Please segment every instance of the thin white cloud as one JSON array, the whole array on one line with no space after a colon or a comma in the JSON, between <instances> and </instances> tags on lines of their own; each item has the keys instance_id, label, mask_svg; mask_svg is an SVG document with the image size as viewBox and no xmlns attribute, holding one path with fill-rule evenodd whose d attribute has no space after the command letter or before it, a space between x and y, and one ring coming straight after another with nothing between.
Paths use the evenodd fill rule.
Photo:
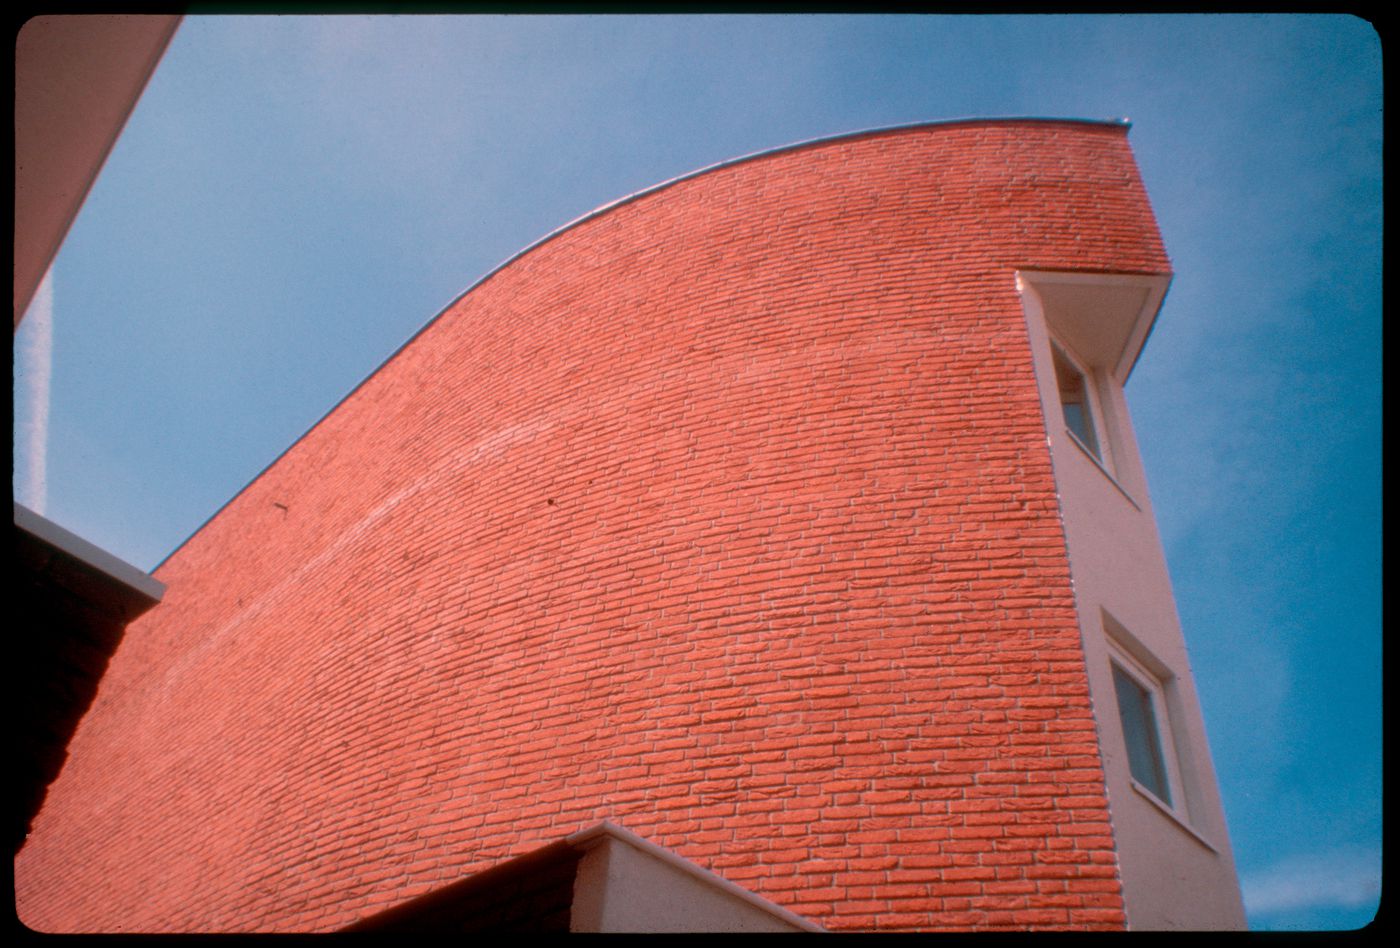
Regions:
<instances>
[{"instance_id":1,"label":"thin white cloud","mask_svg":"<svg viewBox=\"0 0 1400 948\"><path fill-rule=\"evenodd\" d=\"M1242 881L1244 901L1251 916L1320 908L1359 908L1370 905L1378 906L1381 889L1381 858L1379 852L1345 850L1289 857L1261 871L1246 875Z\"/></svg>"},{"instance_id":2,"label":"thin white cloud","mask_svg":"<svg viewBox=\"0 0 1400 948\"><path fill-rule=\"evenodd\" d=\"M46 462L52 365L53 292L51 270L41 282L14 339L15 431L13 485L15 501L43 515L47 504Z\"/></svg>"}]
</instances>

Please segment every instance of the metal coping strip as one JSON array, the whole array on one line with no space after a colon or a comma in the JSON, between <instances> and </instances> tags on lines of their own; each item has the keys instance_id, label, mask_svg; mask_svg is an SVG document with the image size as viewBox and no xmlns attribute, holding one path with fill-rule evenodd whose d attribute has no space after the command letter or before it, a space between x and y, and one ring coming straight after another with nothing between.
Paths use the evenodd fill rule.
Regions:
<instances>
[{"instance_id":1,"label":"metal coping strip","mask_svg":"<svg viewBox=\"0 0 1400 948\"><path fill-rule=\"evenodd\" d=\"M507 258L466 287L412 334L304 431L245 483L152 568L152 573L159 569L186 544L368 382L378 374L421 335L450 311L464 298L506 267L556 237L594 218L632 202L702 175L743 163L804 148L856 138L903 131L961 125L1034 123L1101 126L1130 129L1132 124L1127 117L1106 119L1059 118L1038 116L1005 116L1001 117L967 117L921 121L868 128L807 139L723 160L680 175L623 196L582 215L551 231Z\"/></svg>"},{"instance_id":2,"label":"metal coping strip","mask_svg":"<svg viewBox=\"0 0 1400 948\"><path fill-rule=\"evenodd\" d=\"M165 585L137 568L22 505L14 501L14 519L15 525L155 602L160 602L165 591Z\"/></svg>"},{"instance_id":3,"label":"metal coping strip","mask_svg":"<svg viewBox=\"0 0 1400 948\"><path fill-rule=\"evenodd\" d=\"M569 835L565 840L569 845L583 852L599 844L603 838L610 837L626 844L667 864L705 884L808 932L826 932L825 928L804 917L710 871L668 849L646 839L609 820L605 820L600 823Z\"/></svg>"}]
</instances>

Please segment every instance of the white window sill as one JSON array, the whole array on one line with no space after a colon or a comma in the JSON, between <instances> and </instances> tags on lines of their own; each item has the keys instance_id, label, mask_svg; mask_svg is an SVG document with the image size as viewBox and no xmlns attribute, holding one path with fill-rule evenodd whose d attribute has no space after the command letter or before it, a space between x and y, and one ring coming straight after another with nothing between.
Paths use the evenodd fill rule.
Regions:
<instances>
[{"instance_id":1,"label":"white window sill","mask_svg":"<svg viewBox=\"0 0 1400 948\"><path fill-rule=\"evenodd\" d=\"M1212 853L1219 855L1219 851L1199 833L1186 823L1179 813L1162 801L1151 791L1134 779L1130 778L1130 783L1133 789L1190 836Z\"/></svg>"},{"instance_id":2,"label":"white window sill","mask_svg":"<svg viewBox=\"0 0 1400 948\"><path fill-rule=\"evenodd\" d=\"M1069 439L1103 474L1118 491L1134 508L1140 512L1141 508L1132 497L1107 468L1099 456L1088 447L1067 425L1064 430Z\"/></svg>"}]
</instances>

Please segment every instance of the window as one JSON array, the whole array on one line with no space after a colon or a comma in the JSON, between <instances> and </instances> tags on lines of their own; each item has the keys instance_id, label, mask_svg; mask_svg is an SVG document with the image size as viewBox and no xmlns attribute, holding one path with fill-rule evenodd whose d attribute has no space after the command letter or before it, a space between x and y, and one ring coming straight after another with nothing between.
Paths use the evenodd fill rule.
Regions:
<instances>
[{"instance_id":1,"label":"window","mask_svg":"<svg viewBox=\"0 0 1400 948\"><path fill-rule=\"evenodd\" d=\"M1112 660L1111 664L1119 715L1127 749L1130 773L1136 781L1169 807L1173 806L1173 800L1157 710L1161 687L1154 681L1148 681L1128 670L1117 660Z\"/></svg>"},{"instance_id":2,"label":"window","mask_svg":"<svg viewBox=\"0 0 1400 948\"><path fill-rule=\"evenodd\" d=\"M1108 660L1126 759L1126 775L1134 791L1213 853L1219 850L1193 827L1193 815L1199 820L1202 801L1198 795L1199 777L1192 760L1190 742L1179 743L1176 736L1190 733L1180 726L1180 696L1176 676L1139 641L1105 611L1103 617L1108 647ZM1121 778L1124 761L1117 752L1113 752L1111 768ZM1100 727L1105 739L1112 729L1107 720ZM1114 743L1106 740L1105 749Z\"/></svg>"},{"instance_id":3,"label":"window","mask_svg":"<svg viewBox=\"0 0 1400 948\"><path fill-rule=\"evenodd\" d=\"M1087 377L1058 345L1052 345L1055 371L1059 397L1066 425L1079 442L1098 460L1103 461L1090 399Z\"/></svg>"}]
</instances>

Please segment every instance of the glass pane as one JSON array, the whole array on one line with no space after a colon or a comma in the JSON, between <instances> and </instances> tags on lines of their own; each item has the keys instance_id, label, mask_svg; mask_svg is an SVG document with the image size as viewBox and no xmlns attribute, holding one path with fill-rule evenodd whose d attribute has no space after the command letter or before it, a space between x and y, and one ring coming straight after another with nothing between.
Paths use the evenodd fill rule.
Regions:
<instances>
[{"instance_id":1,"label":"glass pane","mask_svg":"<svg viewBox=\"0 0 1400 948\"><path fill-rule=\"evenodd\" d=\"M1128 752L1130 771L1134 779L1168 805L1172 803L1151 692L1115 663L1112 667L1119 712Z\"/></svg>"},{"instance_id":2,"label":"glass pane","mask_svg":"<svg viewBox=\"0 0 1400 948\"><path fill-rule=\"evenodd\" d=\"M1083 444L1097 457L1101 457L1087 395L1085 378L1057 348L1054 352L1054 359L1059 395L1066 425Z\"/></svg>"}]
</instances>

